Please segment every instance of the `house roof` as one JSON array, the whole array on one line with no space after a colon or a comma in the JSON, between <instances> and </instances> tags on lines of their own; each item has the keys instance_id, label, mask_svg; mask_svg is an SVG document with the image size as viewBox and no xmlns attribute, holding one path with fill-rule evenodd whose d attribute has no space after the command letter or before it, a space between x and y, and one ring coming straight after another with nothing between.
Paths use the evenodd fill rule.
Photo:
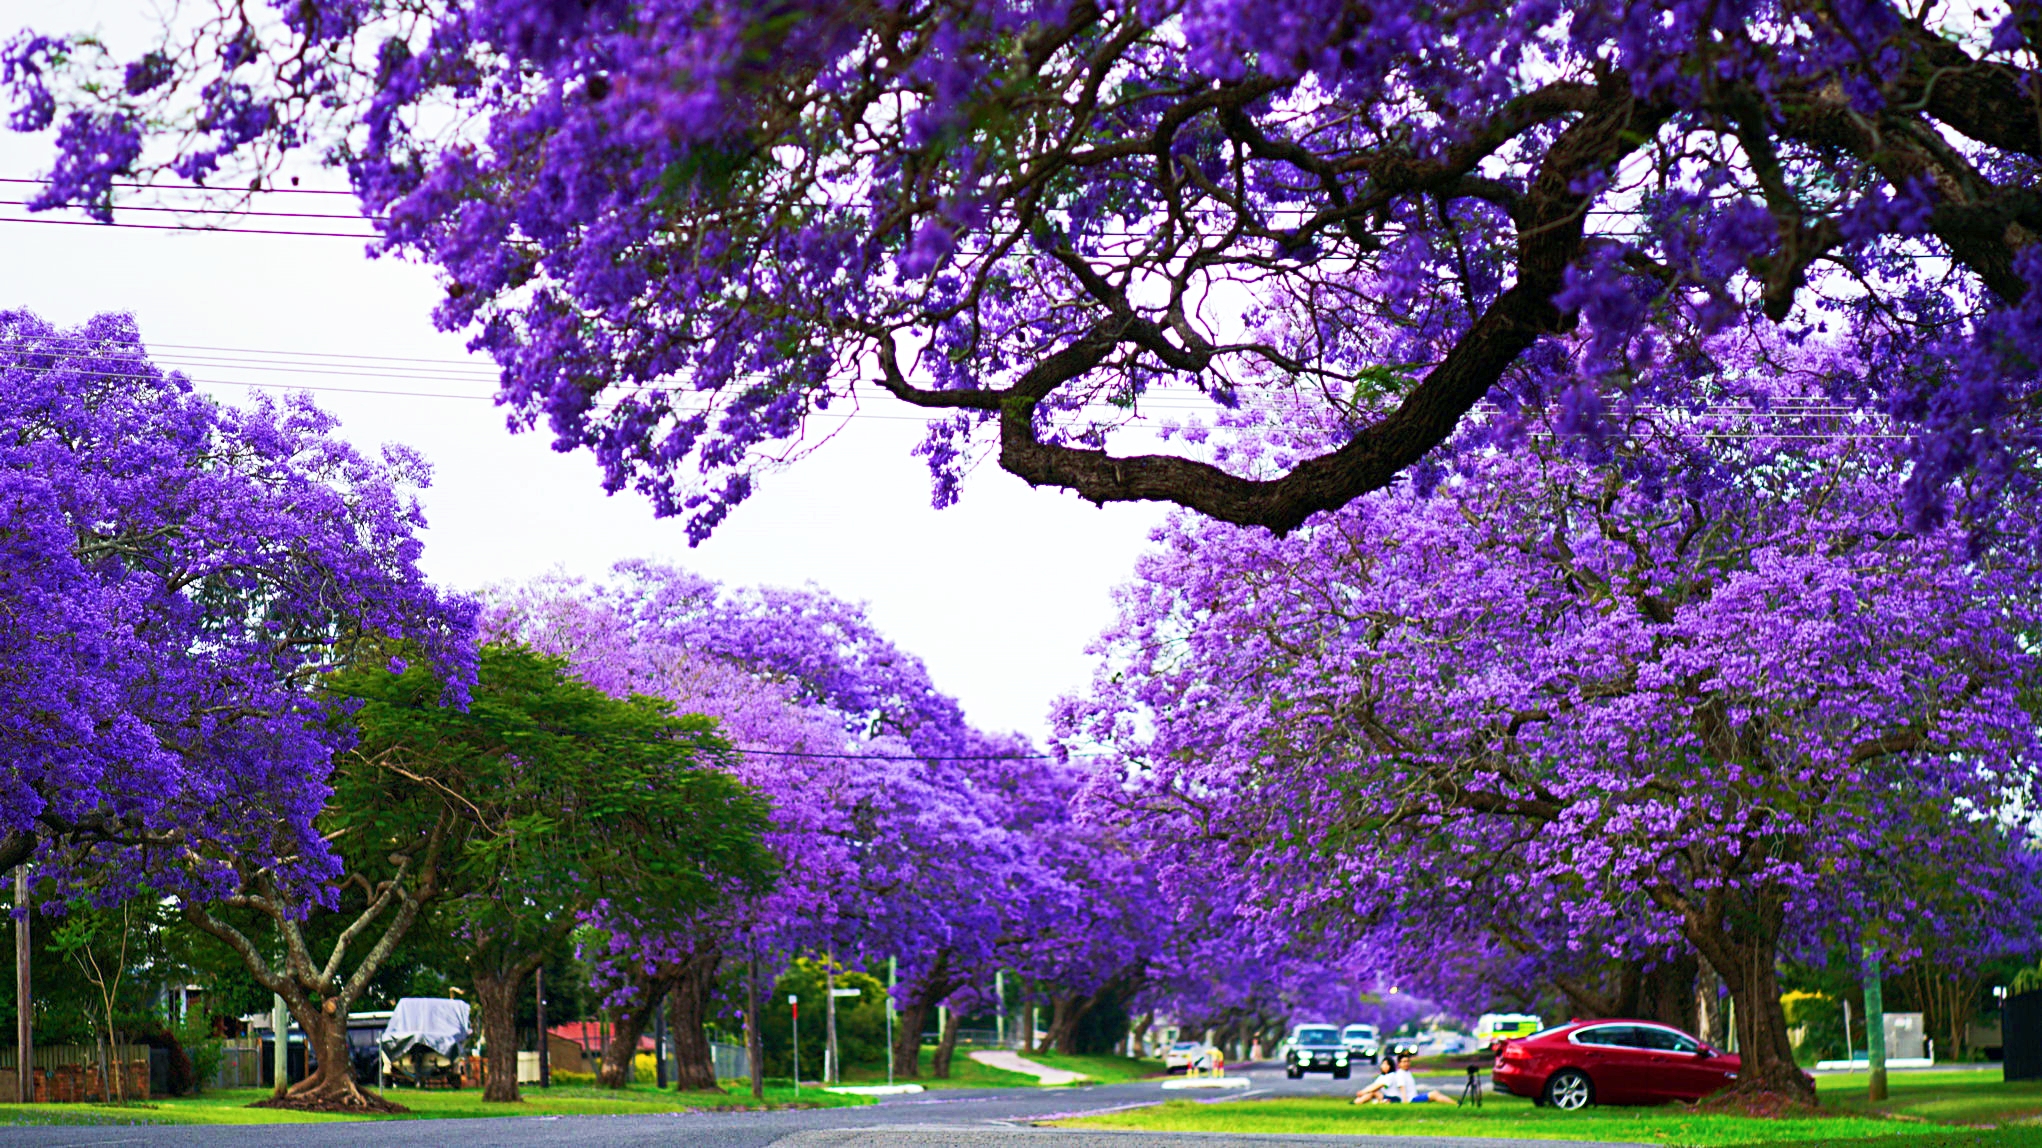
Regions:
<instances>
[{"instance_id":1,"label":"house roof","mask_svg":"<svg viewBox=\"0 0 2042 1148\"><path fill-rule=\"evenodd\" d=\"M568 1022L548 1028L551 1036L576 1044L587 1053L600 1054L605 1046L601 1036L608 1030L599 1027L596 1021L582 1022ZM638 1047L641 1052L653 1051L654 1045L651 1036L640 1034Z\"/></svg>"}]
</instances>

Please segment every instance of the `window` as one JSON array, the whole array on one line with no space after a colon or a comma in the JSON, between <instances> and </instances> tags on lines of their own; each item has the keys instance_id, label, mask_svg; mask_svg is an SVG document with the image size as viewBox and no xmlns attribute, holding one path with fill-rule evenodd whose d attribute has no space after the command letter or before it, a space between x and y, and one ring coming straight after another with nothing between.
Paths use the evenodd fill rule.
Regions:
<instances>
[{"instance_id":1,"label":"window","mask_svg":"<svg viewBox=\"0 0 2042 1148\"><path fill-rule=\"evenodd\" d=\"M1625 1047L1640 1047L1634 1026L1622 1025L1602 1025L1579 1030L1570 1038L1574 1043L1582 1045Z\"/></svg>"},{"instance_id":2,"label":"window","mask_svg":"<svg viewBox=\"0 0 2042 1148\"><path fill-rule=\"evenodd\" d=\"M1674 1030L1654 1027L1645 1027L1637 1030L1643 1041L1643 1046L1656 1050L1689 1054L1693 1054L1699 1051L1699 1044L1691 1038Z\"/></svg>"},{"instance_id":3,"label":"window","mask_svg":"<svg viewBox=\"0 0 2042 1148\"><path fill-rule=\"evenodd\" d=\"M1337 1030L1330 1027L1304 1027L1297 1030L1296 1043L1305 1045L1336 1044L1340 1042Z\"/></svg>"}]
</instances>

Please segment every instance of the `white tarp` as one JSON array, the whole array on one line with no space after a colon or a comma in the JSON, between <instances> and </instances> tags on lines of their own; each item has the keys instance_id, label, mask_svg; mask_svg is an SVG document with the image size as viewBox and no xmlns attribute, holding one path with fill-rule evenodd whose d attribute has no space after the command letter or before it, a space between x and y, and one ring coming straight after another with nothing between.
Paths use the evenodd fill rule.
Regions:
<instances>
[{"instance_id":1,"label":"white tarp","mask_svg":"<svg viewBox=\"0 0 2042 1148\"><path fill-rule=\"evenodd\" d=\"M415 1047L425 1047L442 1056L455 1057L467 1040L470 1030L470 1007L467 1002L441 998L404 998L399 1000L379 1040L380 1047L392 1061L400 1060Z\"/></svg>"}]
</instances>

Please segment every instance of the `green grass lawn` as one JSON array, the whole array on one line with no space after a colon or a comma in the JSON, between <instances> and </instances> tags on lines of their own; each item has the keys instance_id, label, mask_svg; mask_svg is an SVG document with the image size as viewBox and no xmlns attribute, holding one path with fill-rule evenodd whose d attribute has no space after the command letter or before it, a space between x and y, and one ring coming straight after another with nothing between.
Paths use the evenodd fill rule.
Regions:
<instances>
[{"instance_id":1,"label":"green grass lawn","mask_svg":"<svg viewBox=\"0 0 2042 1148\"><path fill-rule=\"evenodd\" d=\"M1165 1076L1164 1063L1158 1058L1132 1058L1116 1055L1066 1055L1054 1053L1024 1054L1024 1059L1049 1067L1082 1073L1093 1082L1107 1084Z\"/></svg>"},{"instance_id":2,"label":"green grass lawn","mask_svg":"<svg viewBox=\"0 0 2042 1148\"><path fill-rule=\"evenodd\" d=\"M1072 1126L1194 1132L1388 1134L1636 1142L1711 1148L1782 1143L1821 1144L1830 1148L1899 1136L1912 1148L2042 1148L2042 1126L2013 1127L1990 1133L1952 1129L1951 1124L1998 1124L2042 1115L2042 1083L2005 1084L1995 1073L1950 1073L1895 1075L1888 1100L1875 1106L1864 1098L1865 1078L1823 1078L1817 1082L1824 1109L1820 1115L1771 1119L1716 1113L1698 1113L1679 1105L1650 1108L1601 1107L1578 1113L1563 1113L1508 1096L1487 1096L1481 1108L1450 1108L1438 1105L1356 1107L1343 1097L1290 1097L1207 1103L1174 1099L1161 1105L1066 1122Z\"/></svg>"},{"instance_id":3,"label":"green grass lawn","mask_svg":"<svg viewBox=\"0 0 2042 1148\"><path fill-rule=\"evenodd\" d=\"M0 1105L0 1124L245 1124L338 1122L367 1119L448 1119L513 1116L637 1114L748 1106L755 1103L742 1082L728 1085L725 1094L663 1092L643 1084L616 1091L585 1086L527 1087L524 1104L512 1105L484 1103L479 1088L456 1091L390 1090L388 1097L414 1110L403 1116L351 1116L249 1108L250 1103L268 1097L267 1090L225 1090L190 1098L169 1098L131 1105L62 1104ZM801 1104L828 1107L870 1104L870 1098L827 1094L804 1086L800 1098ZM766 1104L783 1107L796 1101L790 1081L768 1081Z\"/></svg>"},{"instance_id":4,"label":"green grass lawn","mask_svg":"<svg viewBox=\"0 0 2042 1148\"><path fill-rule=\"evenodd\" d=\"M1876 1105L1866 1099L1867 1077L1853 1074L1818 1077L1817 1091L1825 1107L1852 1113L1911 1118L1947 1124L1993 1124L2042 1116L2042 1082L2003 1083L1999 1071L1970 1071L1894 1073L1889 1076L1889 1099Z\"/></svg>"},{"instance_id":5,"label":"green grass lawn","mask_svg":"<svg viewBox=\"0 0 2042 1148\"><path fill-rule=\"evenodd\" d=\"M1954 1130L1944 1127L1934 1127L1897 1141L1890 1136L1873 1139L1820 1139L1797 1142L1793 1148L1929 1148L2042 1148L2042 1126L2021 1125L1989 1129L1970 1129Z\"/></svg>"},{"instance_id":6,"label":"green grass lawn","mask_svg":"<svg viewBox=\"0 0 2042 1148\"><path fill-rule=\"evenodd\" d=\"M952 1076L942 1081L933 1077L931 1068L934 1046L924 1045L921 1051L921 1075L912 1081L901 1080L897 1083L917 1083L931 1089L1003 1087L1040 1087L1036 1076L998 1069L970 1060L966 1049L958 1048L952 1062ZM1130 1058L1112 1055L1066 1055L1047 1053L1027 1054L1024 1058L1044 1066L1082 1073L1095 1083L1114 1083L1162 1076L1164 1067L1159 1059ZM845 1084L885 1083L885 1066L847 1065L844 1072Z\"/></svg>"},{"instance_id":7,"label":"green grass lawn","mask_svg":"<svg viewBox=\"0 0 2042 1148\"><path fill-rule=\"evenodd\" d=\"M912 1080L898 1079L895 1083L915 1083L930 1089L1006 1087L1035 1087L1037 1082L1035 1077L994 1068L969 1060L968 1049L958 1048L953 1055L950 1078L938 1079L933 1076L932 1062L935 1045L922 1045L919 1063L920 1075ZM845 1084L884 1084L886 1080L885 1064L875 1065L846 1065L843 1073Z\"/></svg>"}]
</instances>

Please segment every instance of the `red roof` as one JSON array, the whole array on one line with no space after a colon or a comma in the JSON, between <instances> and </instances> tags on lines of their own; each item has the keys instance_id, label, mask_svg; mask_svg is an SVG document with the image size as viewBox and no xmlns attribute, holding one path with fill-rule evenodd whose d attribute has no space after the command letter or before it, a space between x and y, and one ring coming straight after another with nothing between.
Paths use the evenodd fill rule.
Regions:
<instances>
[{"instance_id":1,"label":"red roof","mask_svg":"<svg viewBox=\"0 0 2042 1148\"><path fill-rule=\"evenodd\" d=\"M600 1054L604 1048L603 1036L608 1030L600 1027L596 1021L570 1022L550 1027L551 1036L579 1045L585 1053ZM641 1052L651 1052L655 1048L651 1036L640 1034L638 1047Z\"/></svg>"}]
</instances>

